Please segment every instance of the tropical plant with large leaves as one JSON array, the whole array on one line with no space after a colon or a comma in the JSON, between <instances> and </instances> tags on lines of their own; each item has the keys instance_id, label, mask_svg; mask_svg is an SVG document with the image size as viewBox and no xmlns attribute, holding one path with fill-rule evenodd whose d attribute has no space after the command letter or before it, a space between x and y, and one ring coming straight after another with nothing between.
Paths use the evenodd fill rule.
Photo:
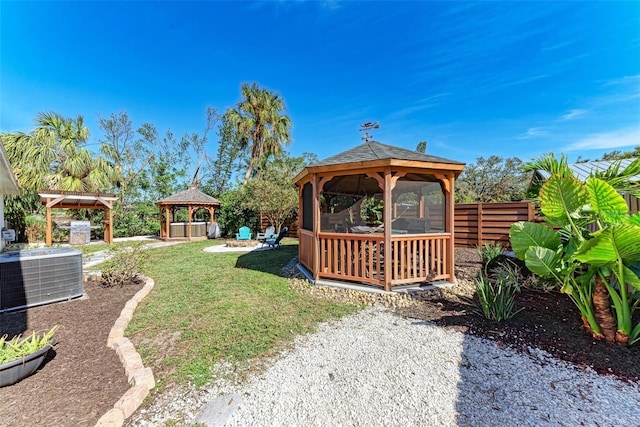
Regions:
<instances>
[{"instance_id":1,"label":"tropical plant with large leaves","mask_svg":"<svg viewBox=\"0 0 640 427\"><path fill-rule=\"evenodd\" d=\"M516 256L524 261L531 271L543 277L555 278L564 293L568 294L580 310L585 327L597 338L603 338L607 341L632 344L640 340L640 321L633 325L634 315L640 304L640 214L630 215L625 200L611 184L600 178L592 176L583 184L569 174L555 173L543 185L539 194L540 208L548 225L528 222L519 222L512 225L510 232L511 244Z\"/></svg>"},{"instance_id":2,"label":"tropical plant with large leaves","mask_svg":"<svg viewBox=\"0 0 640 427\"><path fill-rule=\"evenodd\" d=\"M262 161L263 163L270 154L278 155L282 153L283 144L287 144L291 141L290 130L292 123L289 117L284 114L285 104L283 98L277 93L261 88L255 83L251 84L243 83L241 87L242 100L237 104L236 108L231 108L226 111L224 120L228 120L235 128L240 148L248 151L248 164L243 183L253 176Z\"/></svg>"}]
</instances>

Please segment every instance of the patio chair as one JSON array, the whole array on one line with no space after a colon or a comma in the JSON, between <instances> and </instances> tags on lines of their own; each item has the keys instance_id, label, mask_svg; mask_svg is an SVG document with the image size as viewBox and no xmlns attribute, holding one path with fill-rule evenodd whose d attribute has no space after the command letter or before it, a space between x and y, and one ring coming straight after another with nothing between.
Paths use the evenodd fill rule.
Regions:
<instances>
[{"instance_id":1,"label":"patio chair","mask_svg":"<svg viewBox=\"0 0 640 427\"><path fill-rule=\"evenodd\" d=\"M263 243L263 245L266 244L275 249L276 248L280 246L282 240L288 231L288 227L283 227L280 231L277 237L267 238Z\"/></svg>"},{"instance_id":2,"label":"patio chair","mask_svg":"<svg viewBox=\"0 0 640 427\"><path fill-rule=\"evenodd\" d=\"M251 232L249 228L245 226L244 226L240 228L238 233L236 233L236 240L251 240Z\"/></svg>"},{"instance_id":3,"label":"patio chair","mask_svg":"<svg viewBox=\"0 0 640 427\"><path fill-rule=\"evenodd\" d=\"M264 233L258 232L256 238L259 241L265 242L263 241L269 238L273 238L277 236L275 233L275 228L274 226L271 226L267 227Z\"/></svg>"}]
</instances>

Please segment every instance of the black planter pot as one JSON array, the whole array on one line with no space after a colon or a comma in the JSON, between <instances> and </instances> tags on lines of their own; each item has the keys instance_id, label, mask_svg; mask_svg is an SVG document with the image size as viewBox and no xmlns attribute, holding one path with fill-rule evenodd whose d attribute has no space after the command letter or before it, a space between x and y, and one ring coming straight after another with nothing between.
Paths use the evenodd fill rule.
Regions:
<instances>
[{"instance_id":1,"label":"black planter pot","mask_svg":"<svg viewBox=\"0 0 640 427\"><path fill-rule=\"evenodd\" d=\"M0 387L11 385L34 373L40 366L44 360L48 352L52 347L52 345L48 345L43 348L23 358L18 359L11 362L0 365Z\"/></svg>"}]
</instances>

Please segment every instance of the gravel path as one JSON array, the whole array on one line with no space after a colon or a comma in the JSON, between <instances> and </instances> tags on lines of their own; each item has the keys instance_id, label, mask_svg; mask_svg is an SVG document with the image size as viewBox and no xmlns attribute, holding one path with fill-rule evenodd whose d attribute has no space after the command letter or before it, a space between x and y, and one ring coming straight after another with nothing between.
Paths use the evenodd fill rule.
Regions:
<instances>
[{"instance_id":1,"label":"gravel path","mask_svg":"<svg viewBox=\"0 0 640 427\"><path fill-rule=\"evenodd\" d=\"M540 351L532 350L526 356L492 342L469 336L424 322L401 318L379 308L372 308L334 323L322 324L317 333L298 338L294 348L278 357L265 372L246 385L234 385L220 381L204 391L173 391L157 401L155 406L132 417L131 425L157 425L176 418L186 423L194 423L198 412L206 402L224 394L235 393L241 396L241 402L225 426L405 426L409 425L512 426L638 425L640 417L640 386L624 383L612 377L600 376L589 370L581 371Z\"/></svg>"}]
</instances>

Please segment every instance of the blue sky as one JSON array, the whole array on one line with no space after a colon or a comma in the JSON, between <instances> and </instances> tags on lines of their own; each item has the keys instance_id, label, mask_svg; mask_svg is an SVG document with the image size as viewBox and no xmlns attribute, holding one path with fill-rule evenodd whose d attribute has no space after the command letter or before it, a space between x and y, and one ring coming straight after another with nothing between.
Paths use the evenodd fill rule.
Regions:
<instances>
[{"instance_id":1,"label":"blue sky","mask_svg":"<svg viewBox=\"0 0 640 427\"><path fill-rule=\"evenodd\" d=\"M343 1L179 2L0 2L0 132L31 130L38 111L55 111L68 116L83 115L95 141L100 137L96 118L126 110L136 126L149 121L162 131L170 128L176 134L202 131L206 106L224 110L239 102L241 82L255 82L284 96L293 125L290 152L295 155L311 151L323 159L361 143L360 123L378 121L381 128L373 132L374 140L414 150L419 141L428 140L427 153L470 163L480 156L518 157L525 161L548 151L565 152L572 161L579 156L593 159L612 149L628 150L640 143L640 2L361 2ZM217 137L211 134L208 153L215 154Z\"/></svg>"}]
</instances>

